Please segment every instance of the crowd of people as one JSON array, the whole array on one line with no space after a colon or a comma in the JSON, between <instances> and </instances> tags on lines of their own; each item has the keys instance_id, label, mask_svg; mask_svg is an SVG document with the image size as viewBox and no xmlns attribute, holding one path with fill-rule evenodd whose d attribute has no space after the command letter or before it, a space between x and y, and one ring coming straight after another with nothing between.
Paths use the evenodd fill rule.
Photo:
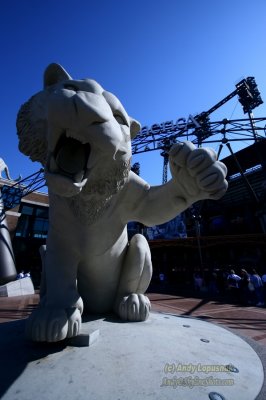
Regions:
<instances>
[{"instance_id":1,"label":"crowd of people","mask_svg":"<svg viewBox=\"0 0 266 400\"><path fill-rule=\"evenodd\" d=\"M223 295L228 295L229 299L235 302L238 302L245 305L254 305L260 307L266 306L266 272L260 276L254 268L248 271L242 267L237 274L234 269L226 270L216 269L203 275L198 272L194 273L194 289L198 292L207 292L212 295L219 294Z\"/></svg>"},{"instance_id":2,"label":"crowd of people","mask_svg":"<svg viewBox=\"0 0 266 400\"><path fill-rule=\"evenodd\" d=\"M31 276L30 272L25 273L22 269L21 273L20 271L18 275L17 274L17 279L21 279L29 277L31 277Z\"/></svg>"}]
</instances>

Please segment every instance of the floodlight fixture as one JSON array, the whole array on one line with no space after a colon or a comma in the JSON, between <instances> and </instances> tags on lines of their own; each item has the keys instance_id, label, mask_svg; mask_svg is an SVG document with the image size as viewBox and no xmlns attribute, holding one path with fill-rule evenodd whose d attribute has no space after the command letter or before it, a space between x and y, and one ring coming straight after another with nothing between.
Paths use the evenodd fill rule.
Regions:
<instances>
[{"instance_id":1,"label":"floodlight fixture","mask_svg":"<svg viewBox=\"0 0 266 400\"><path fill-rule=\"evenodd\" d=\"M236 84L236 88L238 96L239 101L241 104L243 108L244 113L249 113L255 108L261 104L263 103L254 77L246 77L248 78L242 80L238 83Z\"/></svg>"},{"instance_id":2,"label":"floodlight fixture","mask_svg":"<svg viewBox=\"0 0 266 400\"><path fill-rule=\"evenodd\" d=\"M140 174L140 164L141 163L137 162L136 163L135 162L131 168L132 171L139 176Z\"/></svg>"},{"instance_id":3,"label":"floodlight fixture","mask_svg":"<svg viewBox=\"0 0 266 400\"><path fill-rule=\"evenodd\" d=\"M199 125L200 126L196 128L193 133L197 138L198 144L200 144L206 139L213 135L210 124L210 119L207 113L203 112L202 113L196 116L195 118L197 122Z\"/></svg>"}]
</instances>

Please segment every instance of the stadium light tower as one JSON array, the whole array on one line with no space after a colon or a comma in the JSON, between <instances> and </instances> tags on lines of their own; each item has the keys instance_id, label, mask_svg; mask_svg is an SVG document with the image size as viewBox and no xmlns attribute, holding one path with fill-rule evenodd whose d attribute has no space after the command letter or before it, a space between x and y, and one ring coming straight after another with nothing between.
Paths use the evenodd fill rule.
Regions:
<instances>
[{"instance_id":1,"label":"stadium light tower","mask_svg":"<svg viewBox=\"0 0 266 400\"><path fill-rule=\"evenodd\" d=\"M253 120L254 118L252 110L262 104L263 102L256 84L254 77L248 77L240 81L236 86L237 91L238 95L238 99L241 104L243 108L243 112L248 114L255 142L257 141L257 134L255 125Z\"/></svg>"},{"instance_id":2,"label":"stadium light tower","mask_svg":"<svg viewBox=\"0 0 266 400\"><path fill-rule=\"evenodd\" d=\"M208 138L212 136L213 133L212 133L210 125L210 120L209 116L207 112L202 112L202 113L194 117L199 125L193 132L197 139L198 148L199 147L201 147L202 143Z\"/></svg>"},{"instance_id":3,"label":"stadium light tower","mask_svg":"<svg viewBox=\"0 0 266 400\"><path fill-rule=\"evenodd\" d=\"M168 177L168 170L169 156L169 152L173 144L177 142L176 141L175 139L167 138L163 140L162 140L160 144L158 145L162 148L162 152L160 153L161 157L162 155L164 160L163 165L163 173L162 182L163 184L167 183Z\"/></svg>"},{"instance_id":4,"label":"stadium light tower","mask_svg":"<svg viewBox=\"0 0 266 400\"><path fill-rule=\"evenodd\" d=\"M131 168L131 170L139 176L140 176L140 164L141 163L137 162L133 164Z\"/></svg>"},{"instance_id":5,"label":"stadium light tower","mask_svg":"<svg viewBox=\"0 0 266 400\"><path fill-rule=\"evenodd\" d=\"M247 77L247 78L240 81L236 86L239 98L239 102L240 102L243 108L244 113L248 113L258 106L263 103L254 77Z\"/></svg>"}]
</instances>

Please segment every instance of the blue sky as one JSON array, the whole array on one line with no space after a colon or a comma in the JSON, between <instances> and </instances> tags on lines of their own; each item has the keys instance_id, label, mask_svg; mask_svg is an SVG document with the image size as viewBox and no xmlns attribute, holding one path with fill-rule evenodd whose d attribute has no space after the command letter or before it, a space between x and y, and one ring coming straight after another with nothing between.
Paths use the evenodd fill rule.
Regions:
<instances>
[{"instance_id":1,"label":"blue sky","mask_svg":"<svg viewBox=\"0 0 266 400\"><path fill-rule=\"evenodd\" d=\"M77 0L73 1L67 0L15 0L11 2L1 2L0 11L1 80L2 98L0 155L8 164L13 178L20 173L25 177L39 169L39 165L32 162L19 152L16 131L16 115L21 104L42 88L42 78L45 67L52 62L60 62L73 78L94 78L104 87L118 96L130 115L146 125L172 120L207 110L235 89L235 83L244 77L254 76L263 99L266 103L266 0L225 0L221 1L207 0L112 0ZM141 162L141 176L152 184L161 184L163 160L158 151L135 156L133 162ZM228 118L244 118L242 108L235 98L210 116L212 121ZM266 107L265 103L253 111L256 117L266 117ZM241 142L232 144L234 150L249 143Z\"/></svg>"}]
</instances>

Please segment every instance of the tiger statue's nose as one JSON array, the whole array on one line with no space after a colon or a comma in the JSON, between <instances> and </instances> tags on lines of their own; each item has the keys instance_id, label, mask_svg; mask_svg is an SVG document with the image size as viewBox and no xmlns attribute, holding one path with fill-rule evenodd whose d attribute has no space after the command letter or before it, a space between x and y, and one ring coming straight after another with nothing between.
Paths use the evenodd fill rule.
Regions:
<instances>
[{"instance_id":1,"label":"tiger statue's nose","mask_svg":"<svg viewBox=\"0 0 266 400\"><path fill-rule=\"evenodd\" d=\"M104 98L105 97L92 93L83 91L79 91L72 97L73 105L73 110L76 114L76 116L79 122L86 125L90 125L96 123L101 123L106 122L113 117L112 112L110 107Z\"/></svg>"},{"instance_id":2,"label":"tiger statue's nose","mask_svg":"<svg viewBox=\"0 0 266 400\"><path fill-rule=\"evenodd\" d=\"M76 130L82 127L87 127L93 124L106 122L112 118L112 112L110 107L104 98L104 97L94 93L82 91L75 92L62 89L64 90L52 94L48 108L48 114L50 123L55 127L66 129Z\"/></svg>"}]
</instances>

